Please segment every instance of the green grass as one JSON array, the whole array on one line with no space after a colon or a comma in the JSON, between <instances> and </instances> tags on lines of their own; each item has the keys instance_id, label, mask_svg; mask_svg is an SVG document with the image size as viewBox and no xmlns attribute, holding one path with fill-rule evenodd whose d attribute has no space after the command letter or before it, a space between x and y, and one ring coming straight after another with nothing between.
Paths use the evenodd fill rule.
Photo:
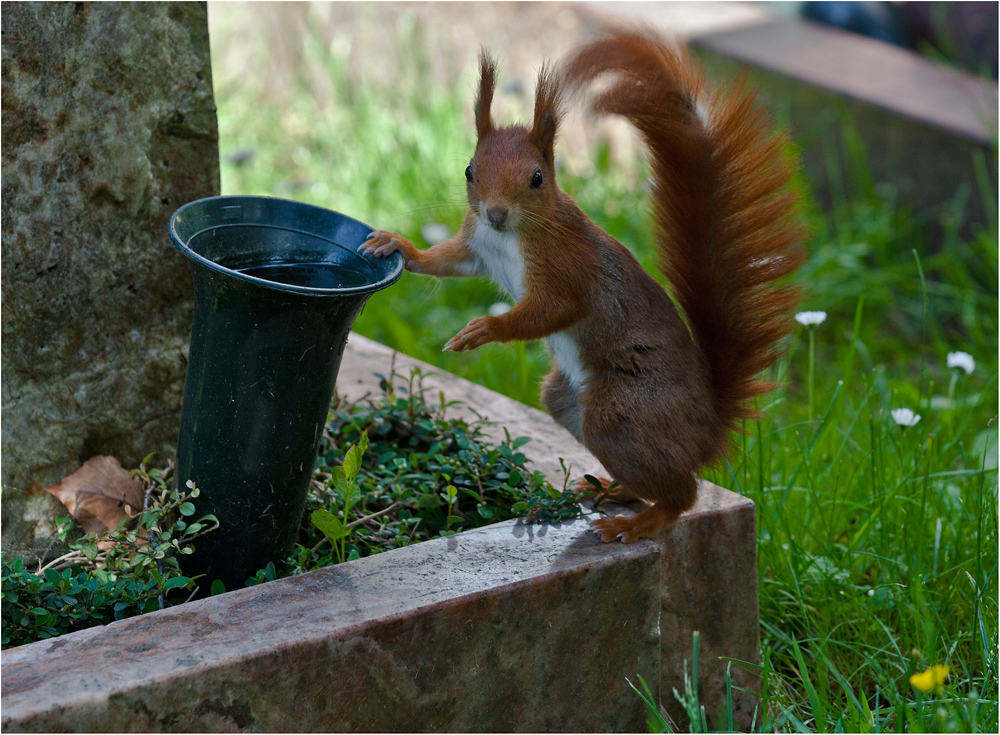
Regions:
<instances>
[{"instance_id":1,"label":"green grass","mask_svg":"<svg viewBox=\"0 0 1000 735\"><path fill-rule=\"evenodd\" d=\"M728 462L705 473L708 479L754 499L758 515L760 602L765 709L757 717L758 730L949 730L989 732L997 730L997 262L996 193L985 183L979 193L993 212L989 228L962 240L960 199L942 243L931 242L925 218L880 197L859 156L834 174L845 193L833 212L821 212L806 198L809 259L798 276L809 296L802 308L827 311L828 319L814 329L814 357L804 326L791 337L788 354L773 371L783 387L763 400L767 418L747 424ZM276 104L268 89L252 86L269 57L259 52L237 82L217 58L215 71L222 154L251 149L255 156L244 164L222 163L223 193L282 195L334 208L378 227L398 230L422 246L420 227L438 221L455 230L465 209L463 171L474 145L470 114L472 69L453 90L434 84L414 41L413 64L392 88L347 79L344 51L305 38L303 66L285 102ZM474 280L437 281L406 274L396 286L371 298L355 329L367 336L534 406L548 360L540 343L485 347L468 354L441 353L446 340L500 297L492 285ZM594 152L595 174L582 179L561 175L561 184L599 224L651 263L641 180L613 171L605 148ZM949 664L950 674L941 692L920 693L908 678L935 664ZM944 365L947 352L970 352L978 362L972 375L955 374ZM889 411L907 406L922 416L912 428L897 427ZM318 104L310 80L320 76L333 91L327 103ZM814 415L810 421L807 383L812 367Z\"/></svg>"}]
</instances>

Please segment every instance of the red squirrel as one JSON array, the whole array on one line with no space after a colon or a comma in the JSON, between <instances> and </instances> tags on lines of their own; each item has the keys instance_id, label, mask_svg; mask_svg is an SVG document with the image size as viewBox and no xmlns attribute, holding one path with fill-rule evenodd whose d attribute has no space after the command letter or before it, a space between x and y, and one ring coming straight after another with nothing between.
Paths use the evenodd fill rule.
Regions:
<instances>
[{"instance_id":1,"label":"red squirrel","mask_svg":"<svg viewBox=\"0 0 1000 735\"><path fill-rule=\"evenodd\" d=\"M400 251L410 271L437 276L489 276L517 301L505 314L474 318L443 349L465 352L490 342L546 339L555 363L542 385L541 401L553 418L568 430L601 462L613 480L600 479L609 497L622 503L642 499L648 506L632 518L621 515L592 521L602 541L628 543L656 533L696 503L698 469L722 460L740 420L757 415L747 403L775 386L757 377L779 357L781 339L792 330L789 314L800 298L795 288L775 282L791 274L801 260L797 198L790 185L795 166L785 155L784 138L773 134L752 93L739 85L723 94L709 92L702 74L683 50L672 48L648 32L619 32L576 51L556 74L543 66L538 78L532 126L497 127L489 114L497 76L496 62L483 50L475 120L478 142L466 174L469 209L457 234L423 251L398 234L376 230L360 248L378 258ZM623 116L638 129L650 156L652 217L659 265L685 318L660 284L647 274L630 251L601 229L557 186L554 147L564 97L607 73L613 81L593 102L595 112Z\"/></svg>"}]
</instances>

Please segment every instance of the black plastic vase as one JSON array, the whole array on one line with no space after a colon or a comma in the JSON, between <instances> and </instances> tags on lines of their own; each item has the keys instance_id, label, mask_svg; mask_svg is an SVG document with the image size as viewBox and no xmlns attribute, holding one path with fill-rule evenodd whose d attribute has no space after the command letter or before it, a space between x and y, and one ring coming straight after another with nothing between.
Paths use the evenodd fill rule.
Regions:
<instances>
[{"instance_id":1,"label":"black plastic vase","mask_svg":"<svg viewBox=\"0 0 1000 735\"><path fill-rule=\"evenodd\" d=\"M356 250L373 229L340 213L283 199L248 196L220 196L194 201L178 209L169 220L169 234L175 246L189 259L195 286L195 305L175 474L180 488L193 479L201 493L196 504L198 514L213 513L221 527L195 541L196 553L181 560L187 575L200 575L203 592L218 578L232 591L269 562L278 562L293 548L343 352L352 323L371 294L392 284L403 271L401 256L377 260Z\"/></svg>"}]
</instances>

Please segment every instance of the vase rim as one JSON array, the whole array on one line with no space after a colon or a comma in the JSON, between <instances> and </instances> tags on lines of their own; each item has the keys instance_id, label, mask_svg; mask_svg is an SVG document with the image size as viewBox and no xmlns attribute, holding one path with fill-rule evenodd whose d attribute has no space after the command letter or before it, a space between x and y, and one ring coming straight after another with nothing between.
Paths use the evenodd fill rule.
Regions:
<instances>
[{"instance_id":1,"label":"vase rim","mask_svg":"<svg viewBox=\"0 0 1000 735\"><path fill-rule=\"evenodd\" d=\"M355 249L374 228L334 210L288 199L251 195L220 195L191 201L176 209L169 219L168 232L173 245L192 262L220 274L257 286L284 292L315 296L332 296L370 294L388 287L399 278L403 270L403 257L396 252L388 258L378 259ZM232 226L255 227L279 230L329 242L331 246L347 251L366 263L370 274L378 277L361 285L333 287L304 286L265 279L226 266L200 253L189 245L193 238L208 231L227 228ZM347 228L357 243L338 242L334 237L334 230ZM265 261L260 264L301 264L296 261ZM243 215L248 211L259 215L248 220Z\"/></svg>"}]
</instances>

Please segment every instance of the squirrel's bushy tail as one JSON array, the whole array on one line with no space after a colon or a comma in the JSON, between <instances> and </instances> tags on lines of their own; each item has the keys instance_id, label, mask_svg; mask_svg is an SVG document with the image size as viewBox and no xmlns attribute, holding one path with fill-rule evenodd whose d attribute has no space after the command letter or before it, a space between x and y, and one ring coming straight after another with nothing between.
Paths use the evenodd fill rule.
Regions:
<instances>
[{"instance_id":1,"label":"squirrel's bushy tail","mask_svg":"<svg viewBox=\"0 0 1000 735\"><path fill-rule=\"evenodd\" d=\"M773 134L764 114L755 104L755 95L741 84L718 95L707 91L702 73L682 51L670 47L651 34L621 32L581 49L563 68L564 80L571 90L606 73L614 74L611 86L597 96L593 104L596 112L621 115L637 128L648 148L651 166L652 215L659 248L659 264L685 314L696 341L709 362L717 417L731 429L739 419L754 416L749 400L775 387L759 379L759 373L778 358L781 340L793 327L789 313L800 300L796 289L774 283L792 272L802 259L797 246L803 233L796 215L797 197L789 184L796 165L786 157L785 139Z\"/></svg>"}]
</instances>

